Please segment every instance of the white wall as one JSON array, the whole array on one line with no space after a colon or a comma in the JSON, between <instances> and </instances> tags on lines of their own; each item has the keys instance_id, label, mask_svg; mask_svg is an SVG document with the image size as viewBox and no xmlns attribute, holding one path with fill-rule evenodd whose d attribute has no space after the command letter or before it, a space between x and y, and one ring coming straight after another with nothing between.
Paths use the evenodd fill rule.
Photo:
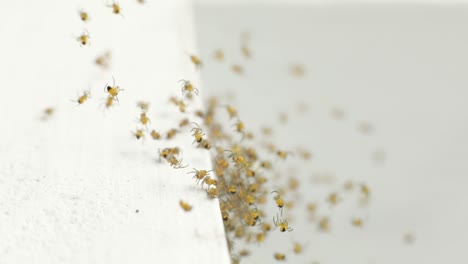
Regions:
<instances>
[{"instance_id":1,"label":"white wall","mask_svg":"<svg viewBox=\"0 0 468 264\"><path fill-rule=\"evenodd\" d=\"M152 104L148 115L151 120L151 127L163 132L177 125L182 116L175 107L168 104L169 95L181 95L178 81L183 78L197 80L197 75L187 55L195 50L189 1L149 1L143 6L134 1L120 1L123 17L113 14L103 1L48 1L3 1L0 10L0 81L0 237L0 263L227 263L229 259L218 205L215 200L209 200L186 172L192 168L211 167L208 153L195 150L187 130L172 141L153 142L149 137L143 143L135 140L130 132L136 129L139 112L136 106L137 100L146 100ZM166 164L156 162L159 148L179 146L183 150L184 163L191 164L188 170L174 170ZM119 96L119 104L109 110L104 109L103 104L106 96L103 90L106 83L112 82L112 75L123 90ZM94 57L108 49L112 51L112 68L104 72L93 64ZM77 94L87 89L91 89L92 99L80 106L70 100L76 100ZM89 47L81 47L75 39L86 27L91 37ZM40 120L45 107L55 107L56 113L47 123ZM90 24L84 24L79 20L77 11L82 8L90 13ZM193 210L186 214L178 204L181 198L193 205ZM187 109L192 110L202 106L198 99Z\"/></svg>"}]
</instances>

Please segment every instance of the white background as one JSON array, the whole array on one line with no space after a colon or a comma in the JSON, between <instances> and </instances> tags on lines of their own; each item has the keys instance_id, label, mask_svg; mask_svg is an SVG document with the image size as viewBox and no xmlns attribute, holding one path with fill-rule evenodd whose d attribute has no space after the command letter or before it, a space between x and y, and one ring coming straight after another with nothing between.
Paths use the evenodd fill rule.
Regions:
<instances>
[{"instance_id":1,"label":"white background","mask_svg":"<svg viewBox=\"0 0 468 264\"><path fill-rule=\"evenodd\" d=\"M468 34L467 28L468 8L462 6L420 5L287 5L247 4L239 6L232 5L198 5L195 12L198 41L202 57L212 59L201 75L210 93L228 98L232 95L247 127L274 126L276 145L293 148L300 146L309 148L315 155L310 165L296 168L301 179L302 202L319 201L325 208L324 199L328 192L337 190L345 180L366 181L371 188L372 200L368 209L357 208L351 197L332 210L320 209L331 215L332 231L328 234L319 233L316 227L305 220L305 206L299 206L290 212L290 217L294 216L294 231L286 236L273 236L265 247L255 247L261 252L246 260L246 264L273 261L273 252L289 252L293 241L308 243L306 253L302 256L286 255L291 263L309 263L313 260L328 263L468 263L465 250L468 243L467 179L468 171L468 108L467 104ZM250 46L253 56L250 61L240 55L240 37L243 32L250 32ZM331 173L338 179L335 186L323 186L312 182L313 175L319 173ZM289 64L303 63L307 74L301 79L294 79L289 73ZM354 229L349 223L352 215L362 215L366 218L363 230ZM360 122L369 122L374 127L371 135L363 135L357 128ZM345 110L345 117L340 121L332 120L330 113L336 106ZM374 164L370 158L375 151L384 151L386 158L383 164ZM213 60L214 49L224 49L226 62L219 64ZM278 113L286 110L291 118L287 125L277 125ZM242 77L232 73L229 66L235 62L244 67L245 73ZM299 102L306 102L310 109L305 116L295 110ZM415 241L410 246L402 242L406 232L413 234Z\"/></svg>"}]
</instances>

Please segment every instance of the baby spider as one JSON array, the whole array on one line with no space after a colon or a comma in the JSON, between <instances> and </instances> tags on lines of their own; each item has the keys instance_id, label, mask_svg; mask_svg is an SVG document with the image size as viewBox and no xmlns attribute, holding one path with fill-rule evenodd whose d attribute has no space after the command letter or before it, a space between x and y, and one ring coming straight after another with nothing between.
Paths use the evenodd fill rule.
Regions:
<instances>
[{"instance_id":1,"label":"baby spider","mask_svg":"<svg viewBox=\"0 0 468 264\"><path fill-rule=\"evenodd\" d=\"M289 232L293 230L293 228L288 225L287 219L281 219L277 214L274 218L273 216L273 222L275 225L275 226L279 227L280 232L284 232L287 231Z\"/></svg>"},{"instance_id":2,"label":"baby spider","mask_svg":"<svg viewBox=\"0 0 468 264\"><path fill-rule=\"evenodd\" d=\"M373 128L371 124L367 122L361 122L358 126L359 131L364 134L370 134L368 133L372 132L372 130Z\"/></svg>"},{"instance_id":3,"label":"baby spider","mask_svg":"<svg viewBox=\"0 0 468 264\"><path fill-rule=\"evenodd\" d=\"M89 91L84 91L82 95L78 97L78 100L77 98L76 102L81 105L82 104L86 102L90 97L91 99L91 96Z\"/></svg>"},{"instance_id":4,"label":"baby spider","mask_svg":"<svg viewBox=\"0 0 468 264\"><path fill-rule=\"evenodd\" d=\"M259 211L255 208L251 210L250 211L250 215L254 220L258 220L258 219L260 215Z\"/></svg>"},{"instance_id":5,"label":"baby spider","mask_svg":"<svg viewBox=\"0 0 468 264\"><path fill-rule=\"evenodd\" d=\"M370 195L370 191L369 187L365 184L363 184L365 183L361 184L360 189L362 195L366 198L368 198Z\"/></svg>"},{"instance_id":6,"label":"baby spider","mask_svg":"<svg viewBox=\"0 0 468 264\"><path fill-rule=\"evenodd\" d=\"M138 101L137 103L137 107L139 107L140 108L142 112L147 112L149 109L150 104L148 102L142 101Z\"/></svg>"},{"instance_id":7,"label":"baby spider","mask_svg":"<svg viewBox=\"0 0 468 264\"><path fill-rule=\"evenodd\" d=\"M332 118L336 120L342 120L344 118L345 114L344 110L340 108L333 108L330 113Z\"/></svg>"},{"instance_id":8,"label":"baby spider","mask_svg":"<svg viewBox=\"0 0 468 264\"><path fill-rule=\"evenodd\" d=\"M251 53L250 49L247 44L243 44L241 47L241 52L246 59L247 57L247 59L251 57Z\"/></svg>"},{"instance_id":9,"label":"baby spider","mask_svg":"<svg viewBox=\"0 0 468 264\"><path fill-rule=\"evenodd\" d=\"M299 185L299 180L298 182L297 178L292 177L290 178L289 178L288 182L288 186L290 190L295 190L297 189Z\"/></svg>"},{"instance_id":10,"label":"baby spider","mask_svg":"<svg viewBox=\"0 0 468 264\"><path fill-rule=\"evenodd\" d=\"M247 59L251 58L251 52L248 44L250 41L250 34L247 32L243 32L240 37L241 47L241 52L243 56Z\"/></svg>"},{"instance_id":11,"label":"baby spider","mask_svg":"<svg viewBox=\"0 0 468 264\"><path fill-rule=\"evenodd\" d=\"M181 200L180 199L179 203L181 207L184 211L188 211L187 212L192 210L192 206L189 204Z\"/></svg>"},{"instance_id":12,"label":"baby spider","mask_svg":"<svg viewBox=\"0 0 468 264\"><path fill-rule=\"evenodd\" d=\"M178 149L175 153L173 149L174 148L165 148L162 150L158 150L159 156L159 161L161 157L167 160L167 158L168 160L171 156L179 154L178 153Z\"/></svg>"},{"instance_id":13,"label":"baby spider","mask_svg":"<svg viewBox=\"0 0 468 264\"><path fill-rule=\"evenodd\" d=\"M330 204L332 207L332 205L336 205L341 199L339 198L338 193L334 192L333 192L328 195L327 200Z\"/></svg>"},{"instance_id":14,"label":"baby spider","mask_svg":"<svg viewBox=\"0 0 468 264\"><path fill-rule=\"evenodd\" d=\"M248 190L250 193L254 193L257 192L257 191L259 187L260 186L256 183L252 183L254 184L249 184L248 189Z\"/></svg>"},{"instance_id":15,"label":"baby spider","mask_svg":"<svg viewBox=\"0 0 468 264\"><path fill-rule=\"evenodd\" d=\"M179 131L173 128L171 129L166 133L166 137L167 139L171 139L175 137L178 132Z\"/></svg>"},{"instance_id":16,"label":"baby spider","mask_svg":"<svg viewBox=\"0 0 468 264\"><path fill-rule=\"evenodd\" d=\"M316 203L312 202L309 202L307 205L307 211L312 214L315 214L316 210L317 212L317 207L318 207Z\"/></svg>"},{"instance_id":17,"label":"baby spider","mask_svg":"<svg viewBox=\"0 0 468 264\"><path fill-rule=\"evenodd\" d=\"M237 64L233 64L231 67L231 70L235 73L241 75L243 73L243 69L241 65Z\"/></svg>"},{"instance_id":18,"label":"baby spider","mask_svg":"<svg viewBox=\"0 0 468 264\"><path fill-rule=\"evenodd\" d=\"M105 69L109 68L110 64L111 56L111 52L109 51L104 52L106 53L97 56L94 62L95 62L96 65L101 67L104 69Z\"/></svg>"},{"instance_id":19,"label":"baby spider","mask_svg":"<svg viewBox=\"0 0 468 264\"><path fill-rule=\"evenodd\" d=\"M139 120L141 124L145 126L149 123L150 123L150 119L147 117L146 112L142 112L140 115L140 116Z\"/></svg>"},{"instance_id":20,"label":"baby spider","mask_svg":"<svg viewBox=\"0 0 468 264\"><path fill-rule=\"evenodd\" d=\"M105 90L111 97L115 98L116 101L118 101L118 97L117 97L120 91L122 91L125 89L122 89L118 86L115 85L115 80L113 76L113 86L111 86L107 84L105 86Z\"/></svg>"},{"instance_id":21,"label":"baby spider","mask_svg":"<svg viewBox=\"0 0 468 264\"><path fill-rule=\"evenodd\" d=\"M271 231L271 225L267 223L264 223L262 226L262 230L265 232Z\"/></svg>"},{"instance_id":22,"label":"baby spider","mask_svg":"<svg viewBox=\"0 0 468 264\"><path fill-rule=\"evenodd\" d=\"M319 230L324 232L328 232L330 229L330 222L328 217L322 217L321 219L320 217L319 224Z\"/></svg>"},{"instance_id":23,"label":"baby spider","mask_svg":"<svg viewBox=\"0 0 468 264\"><path fill-rule=\"evenodd\" d=\"M192 95L190 94L195 93L197 96L199 92L199 90L195 87L194 87L192 83L188 80L181 79L179 82L182 82L182 91L183 95Z\"/></svg>"},{"instance_id":24,"label":"baby spider","mask_svg":"<svg viewBox=\"0 0 468 264\"><path fill-rule=\"evenodd\" d=\"M171 97L169 100L170 102L179 107L179 111L181 112L185 112L186 108L186 106L184 102L182 101L184 100L179 100L179 99L175 97Z\"/></svg>"},{"instance_id":25,"label":"baby spider","mask_svg":"<svg viewBox=\"0 0 468 264\"><path fill-rule=\"evenodd\" d=\"M196 142L199 143L201 143L203 140L203 136L205 135L202 130L197 123L193 122L191 122L197 126L193 128L192 127L191 133L192 131L192 135L194 138L194 142L193 140L192 144Z\"/></svg>"},{"instance_id":26,"label":"baby spider","mask_svg":"<svg viewBox=\"0 0 468 264\"><path fill-rule=\"evenodd\" d=\"M354 188L354 183L351 181L346 181L343 186L345 187L343 188L347 191L352 191Z\"/></svg>"},{"instance_id":27,"label":"baby spider","mask_svg":"<svg viewBox=\"0 0 468 264\"><path fill-rule=\"evenodd\" d=\"M272 135L273 133L272 128L267 126L263 126L261 129L262 134L266 137L268 137ZM271 149L276 149L274 148L268 148Z\"/></svg>"},{"instance_id":28,"label":"baby spider","mask_svg":"<svg viewBox=\"0 0 468 264\"><path fill-rule=\"evenodd\" d=\"M245 198L245 202L249 205L253 205L256 201L256 197L253 195L252 194L248 194Z\"/></svg>"},{"instance_id":29,"label":"baby spider","mask_svg":"<svg viewBox=\"0 0 468 264\"><path fill-rule=\"evenodd\" d=\"M231 194L235 194L237 191L237 189L235 185L230 185L228 189L228 192Z\"/></svg>"},{"instance_id":30,"label":"baby spider","mask_svg":"<svg viewBox=\"0 0 468 264\"><path fill-rule=\"evenodd\" d=\"M179 123L179 127L181 128L187 126L189 123L189 119L185 118L186 119L182 119Z\"/></svg>"},{"instance_id":31,"label":"baby spider","mask_svg":"<svg viewBox=\"0 0 468 264\"><path fill-rule=\"evenodd\" d=\"M261 233L257 233L256 236L256 242L258 243L260 243L264 242L265 238L265 233L263 232L259 232Z\"/></svg>"},{"instance_id":32,"label":"baby spider","mask_svg":"<svg viewBox=\"0 0 468 264\"><path fill-rule=\"evenodd\" d=\"M84 46L88 44L90 37L89 32L85 29L81 35L77 37L77 41L79 42L81 46Z\"/></svg>"},{"instance_id":33,"label":"baby spider","mask_svg":"<svg viewBox=\"0 0 468 264\"><path fill-rule=\"evenodd\" d=\"M170 150L169 148L165 148L161 150L161 149L158 150L159 158L161 158L161 157L165 159L167 159L170 154Z\"/></svg>"},{"instance_id":34,"label":"baby spider","mask_svg":"<svg viewBox=\"0 0 468 264\"><path fill-rule=\"evenodd\" d=\"M82 10L80 12L79 10L79 15L81 20L85 22L89 20L89 18L88 13Z\"/></svg>"},{"instance_id":35,"label":"baby spider","mask_svg":"<svg viewBox=\"0 0 468 264\"><path fill-rule=\"evenodd\" d=\"M298 78L303 77L305 73L305 69L303 65L301 64L292 64L294 65L290 65L290 71L291 75Z\"/></svg>"},{"instance_id":36,"label":"baby spider","mask_svg":"<svg viewBox=\"0 0 468 264\"><path fill-rule=\"evenodd\" d=\"M246 171L246 176L249 177L254 177L256 173L255 172L254 170L248 169Z\"/></svg>"},{"instance_id":37,"label":"baby spider","mask_svg":"<svg viewBox=\"0 0 468 264\"><path fill-rule=\"evenodd\" d=\"M196 110L195 113L196 116L202 118L204 118L205 114L204 114L203 110Z\"/></svg>"},{"instance_id":38,"label":"baby spider","mask_svg":"<svg viewBox=\"0 0 468 264\"><path fill-rule=\"evenodd\" d=\"M290 209L294 208L295 204L294 201L288 201L285 205L286 208L289 209Z\"/></svg>"},{"instance_id":39,"label":"baby spider","mask_svg":"<svg viewBox=\"0 0 468 264\"><path fill-rule=\"evenodd\" d=\"M177 147L173 147L175 148L169 148L169 154L172 155L179 155L180 153L180 149Z\"/></svg>"},{"instance_id":40,"label":"baby spider","mask_svg":"<svg viewBox=\"0 0 468 264\"><path fill-rule=\"evenodd\" d=\"M204 184L208 185L209 188L212 185L216 187L217 185L217 180L213 178L209 177L211 176L207 176L203 179L202 184L202 185Z\"/></svg>"},{"instance_id":41,"label":"baby spider","mask_svg":"<svg viewBox=\"0 0 468 264\"><path fill-rule=\"evenodd\" d=\"M115 2L114 2L110 5L107 6L111 8L112 8L112 12L115 14L121 15L122 16L121 12L121 8L119 4Z\"/></svg>"},{"instance_id":42,"label":"baby spider","mask_svg":"<svg viewBox=\"0 0 468 264\"><path fill-rule=\"evenodd\" d=\"M299 254L303 252L303 248L301 244L297 242L295 242L293 246L293 251L295 254Z\"/></svg>"},{"instance_id":43,"label":"baby spider","mask_svg":"<svg viewBox=\"0 0 468 264\"><path fill-rule=\"evenodd\" d=\"M223 51L218 49L218 50L215 51L214 55L215 59L219 62L222 62L224 59L224 55Z\"/></svg>"},{"instance_id":44,"label":"baby spider","mask_svg":"<svg viewBox=\"0 0 468 264\"><path fill-rule=\"evenodd\" d=\"M243 219L243 223L249 226L255 226L257 222L257 220L252 217L250 213L246 213L245 215L244 213Z\"/></svg>"},{"instance_id":45,"label":"baby spider","mask_svg":"<svg viewBox=\"0 0 468 264\"><path fill-rule=\"evenodd\" d=\"M226 109L231 119L235 117L237 117L237 110L233 107L229 105L228 106L227 104Z\"/></svg>"},{"instance_id":46,"label":"baby spider","mask_svg":"<svg viewBox=\"0 0 468 264\"><path fill-rule=\"evenodd\" d=\"M54 113L55 109L51 107L49 107L44 110L44 114L47 116L50 116Z\"/></svg>"},{"instance_id":47,"label":"baby spider","mask_svg":"<svg viewBox=\"0 0 468 264\"><path fill-rule=\"evenodd\" d=\"M250 140L254 139L254 135L253 132L249 131L250 132L246 132L244 135L246 139L247 138L249 140Z\"/></svg>"},{"instance_id":48,"label":"baby spider","mask_svg":"<svg viewBox=\"0 0 468 264\"><path fill-rule=\"evenodd\" d=\"M209 141L205 139L203 139L199 144L198 148L199 147L201 147L208 150L211 149L211 145Z\"/></svg>"},{"instance_id":49,"label":"baby spider","mask_svg":"<svg viewBox=\"0 0 468 264\"><path fill-rule=\"evenodd\" d=\"M239 251L239 255L242 257L245 257L250 255L250 251L246 249L243 249Z\"/></svg>"},{"instance_id":50,"label":"baby spider","mask_svg":"<svg viewBox=\"0 0 468 264\"><path fill-rule=\"evenodd\" d=\"M271 162L267 161L264 161L260 163L260 166L265 169L271 169L272 167L272 166Z\"/></svg>"},{"instance_id":51,"label":"baby spider","mask_svg":"<svg viewBox=\"0 0 468 264\"><path fill-rule=\"evenodd\" d=\"M115 100L112 96L108 96L106 99L104 104L107 109L108 109L113 105Z\"/></svg>"},{"instance_id":52,"label":"baby spider","mask_svg":"<svg viewBox=\"0 0 468 264\"><path fill-rule=\"evenodd\" d=\"M235 229L235 233L234 233L236 238L242 238L245 234L245 227L242 225L237 225L237 227Z\"/></svg>"},{"instance_id":53,"label":"baby spider","mask_svg":"<svg viewBox=\"0 0 468 264\"><path fill-rule=\"evenodd\" d=\"M281 197L278 191L273 191L270 193L275 193L275 196L273 198L281 212L282 214L282 210L284 205L284 201Z\"/></svg>"},{"instance_id":54,"label":"baby spider","mask_svg":"<svg viewBox=\"0 0 468 264\"><path fill-rule=\"evenodd\" d=\"M53 107L48 107L43 110L43 115L41 119L43 120L47 120L54 114L55 110Z\"/></svg>"},{"instance_id":55,"label":"baby spider","mask_svg":"<svg viewBox=\"0 0 468 264\"><path fill-rule=\"evenodd\" d=\"M190 55L190 59L193 64L194 64L197 69L201 68L203 63L202 62L198 57L194 55Z\"/></svg>"},{"instance_id":56,"label":"baby spider","mask_svg":"<svg viewBox=\"0 0 468 264\"><path fill-rule=\"evenodd\" d=\"M225 220L225 222L229 220L229 213L225 211L222 211L222 218L224 222Z\"/></svg>"},{"instance_id":57,"label":"baby spider","mask_svg":"<svg viewBox=\"0 0 468 264\"><path fill-rule=\"evenodd\" d=\"M206 171L208 170L198 170L194 168L193 169L192 171L187 173L188 174L193 174L195 175L192 177L197 179L197 184L207 176L210 174L208 173L212 170Z\"/></svg>"},{"instance_id":58,"label":"baby spider","mask_svg":"<svg viewBox=\"0 0 468 264\"><path fill-rule=\"evenodd\" d=\"M241 167L241 168L246 166L248 162L244 156L240 154L238 154L229 150L224 150L232 153L232 154L228 156L230 157L235 164L237 166Z\"/></svg>"},{"instance_id":59,"label":"baby spider","mask_svg":"<svg viewBox=\"0 0 468 264\"><path fill-rule=\"evenodd\" d=\"M282 159L285 160L288 156L290 153L292 156L292 153L290 152L278 150L276 153L277 156Z\"/></svg>"},{"instance_id":60,"label":"baby spider","mask_svg":"<svg viewBox=\"0 0 468 264\"><path fill-rule=\"evenodd\" d=\"M243 122L239 120L235 125L236 129L237 132L242 134L244 138L245 134L245 126Z\"/></svg>"},{"instance_id":61,"label":"baby spider","mask_svg":"<svg viewBox=\"0 0 468 264\"><path fill-rule=\"evenodd\" d=\"M172 156L167 159L170 164L172 168L177 169L182 169L188 167L188 164L184 165L182 165L182 163L183 159L178 160L176 157Z\"/></svg>"},{"instance_id":62,"label":"baby spider","mask_svg":"<svg viewBox=\"0 0 468 264\"><path fill-rule=\"evenodd\" d=\"M304 160L310 160L308 159L312 158L312 153L309 151L301 149L298 149L297 152L298 152L300 157Z\"/></svg>"},{"instance_id":63,"label":"baby spider","mask_svg":"<svg viewBox=\"0 0 468 264\"><path fill-rule=\"evenodd\" d=\"M360 218L352 218L351 223L353 226L358 227L363 227L363 220Z\"/></svg>"},{"instance_id":64,"label":"baby spider","mask_svg":"<svg viewBox=\"0 0 468 264\"><path fill-rule=\"evenodd\" d=\"M156 132L158 131L152 130L150 134L153 139L153 140L157 140L160 139L161 135L160 137L160 133Z\"/></svg>"},{"instance_id":65,"label":"baby spider","mask_svg":"<svg viewBox=\"0 0 468 264\"><path fill-rule=\"evenodd\" d=\"M286 257L285 254L281 253L275 253L274 256L275 259L280 261L285 260Z\"/></svg>"},{"instance_id":66,"label":"baby spider","mask_svg":"<svg viewBox=\"0 0 468 264\"><path fill-rule=\"evenodd\" d=\"M179 110L182 114L183 113L186 111L186 105L183 101L179 101L178 104Z\"/></svg>"},{"instance_id":67,"label":"baby spider","mask_svg":"<svg viewBox=\"0 0 468 264\"><path fill-rule=\"evenodd\" d=\"M207 190L208 197L209 196L211 198L216 198L218 195L218 191L216 187L212 186Z\"/></svg>"},{"instance_id":68,"label":"baby spider","mask_svg":"<svg viewBox=\"0 0 468 264\"><path fill-rule=\"evenodd\" d=\"M142 139L140 138L144 138L144 133L142 129L137 129L137 130L133 132L133 134L137 140Z\"/></svg>"}]
</instances>

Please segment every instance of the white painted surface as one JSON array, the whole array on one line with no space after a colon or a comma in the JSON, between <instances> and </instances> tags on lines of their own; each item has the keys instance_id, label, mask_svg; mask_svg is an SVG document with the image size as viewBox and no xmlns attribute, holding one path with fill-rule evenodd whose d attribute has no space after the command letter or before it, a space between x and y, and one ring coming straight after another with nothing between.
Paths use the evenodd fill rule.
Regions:
<instances>
[{"instance_id":1,"label":"white painted surface","mask_svg":"<svg viewBox=\"0 0 468 264\"><path fill-rule=\"evenodd\" d=\"M323 234L305 221L304 206L298 206L292 213L297 220L292 223L294 231L286 235L275 233L265 247L251 247L259 251L244 263L266 263L272 260L273 252L290 250L293 239L308 243L307 252L301 256L288 255L289 263L310 263L313 259L325 264L340 263L468 263L465 250L468 243L467 179L468 171L468 106L467 102L468 36L466 28L468 21L468 9L464 7L435 7L411 5L302 6L234 5L227 7L206 5L197 7L196 12L198 38L202 57L209 61L202 73L207 90L213 94L232 94L247 129L267 125L274 125L276 144L285 147L303 146L311 149L315 155L310 165L296 168L302 181L303 201L323 201L330 188L311 183L311 174L319 172L333 172L340 183L349 179L368 182L372 192L372 201L368 210L356 211L354 202L349 200L331 210L322 207L319 211L332 216L332 233ZM250 32L253 57L250 61L242 58L239 50L241 32ZM306 75L303 79L294 79L289 74L289 63L305 63ZM359 213L367 215L364 231L353 229L349 223L351 216ZM387 160L382 166L376 166L370 162L371 152L381 148L386 152ZM370 136L361 135L356 128L360 121L368 121L376 128ZM333 107L342 107L345 111L345 120L335 121L329 117ZM279 111L289 111L291 121L285 126L279 126L277 120ZM212 58L214 49L224 49L226 62L218 65ZM237 76L230 71L230 63L240 63L245 69L245 76ZM307 102L310 110L307 115L300 115L295 110L298 102ZM401 238L407 230L415 235L414 245L405 245Z\"/></svg>"},{"instance_id":2,"label":"white painted surface","mask_svg":"<svg viewBox=\"0 0 468 264\"><path fill-rule=\"evenodd\" d=\"M1 74L0 121L0 263L229 263L223 228L217 201L207 199L205 193L196 186L186 170L173 170L166 164L156 163L158 148L180 146L183 152L183 162L197 168L211 168L208 153L194 149L188 131L171 141L154 142L148 137L144 143L136 141L130 133L137 127L138 110L135 105L137 100L151 101L150 112L151 126L162 132L177 125L182 116L167 102L169 95L181 95L178 81L181 77L197 81L197 75L186 54L195 51L189 1L152 1L142 6L133 1L120 1L124 17L113 15L102 1L48 1L6 1L0 9L0 70ZM121 103L108 111L103 109L104 85L112 80L112 75L123 90L119 97ZM113 66L110 71L102 71L93 65L94 56L108 49L113 52ZM69 100L76 100L77 93L91 88L92 100L79 106ZM85 29L91 34L90 47L80 47L74 38ZM44 107L56 107L56 115L46 122L40 120ZM86 25L79 21L77 11L81 7L90 13L91 21ZM190 213L183 212L178 203L181 198L194 205ZM201 105L198 98L188 109L199 109Z\"/></svg>"}]
</instances>

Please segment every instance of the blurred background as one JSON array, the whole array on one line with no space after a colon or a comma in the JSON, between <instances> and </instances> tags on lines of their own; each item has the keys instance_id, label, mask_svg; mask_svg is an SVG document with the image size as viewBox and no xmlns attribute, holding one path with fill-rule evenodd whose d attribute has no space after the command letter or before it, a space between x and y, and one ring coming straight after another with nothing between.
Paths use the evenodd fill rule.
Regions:
<instances>
[{"instance_id":1,"label":"blurred background","mask_svg":"<svg viewBox=\"0 0 468 264\"><path fill-rule=\"evenodd\" d=\"M242 259L242 263L270 263L275 252L285 252L289 263L467 263L468 258L463 250L468 243L468 230L464 225L468 220L467 202L468 142L467 70L468 62L467 7L458 5L388 4L300 5L253 3L231 4L198 3L194 6L196 35L200 56L205 62L202 74L204 100L213 95L237 107L246 126L257 131L267 128L272 130L271 140L279 147L293 150L299 148L310 150L313 156L309 162L291 164L277 179L277 184L286 184L291 176L299 180L298 194L287 198L296 203L284 212L295 231L285 234L276 232L263 243L249 246L251 255ZM370 188L369 199L364 202L354 194L363 182ZM339 195L340 201L335 207L326 203L327 195L334 192ZM329 217L329 232L320 231L320 217ZM291 254L295 241L303 245L303 254ZM310 202L319 206L315 213L306 208ZM362 227L352 224L353 219L362 219ZM243 247L243 241L237 243L239 249Z\"/></svg>"}]
</instances>

